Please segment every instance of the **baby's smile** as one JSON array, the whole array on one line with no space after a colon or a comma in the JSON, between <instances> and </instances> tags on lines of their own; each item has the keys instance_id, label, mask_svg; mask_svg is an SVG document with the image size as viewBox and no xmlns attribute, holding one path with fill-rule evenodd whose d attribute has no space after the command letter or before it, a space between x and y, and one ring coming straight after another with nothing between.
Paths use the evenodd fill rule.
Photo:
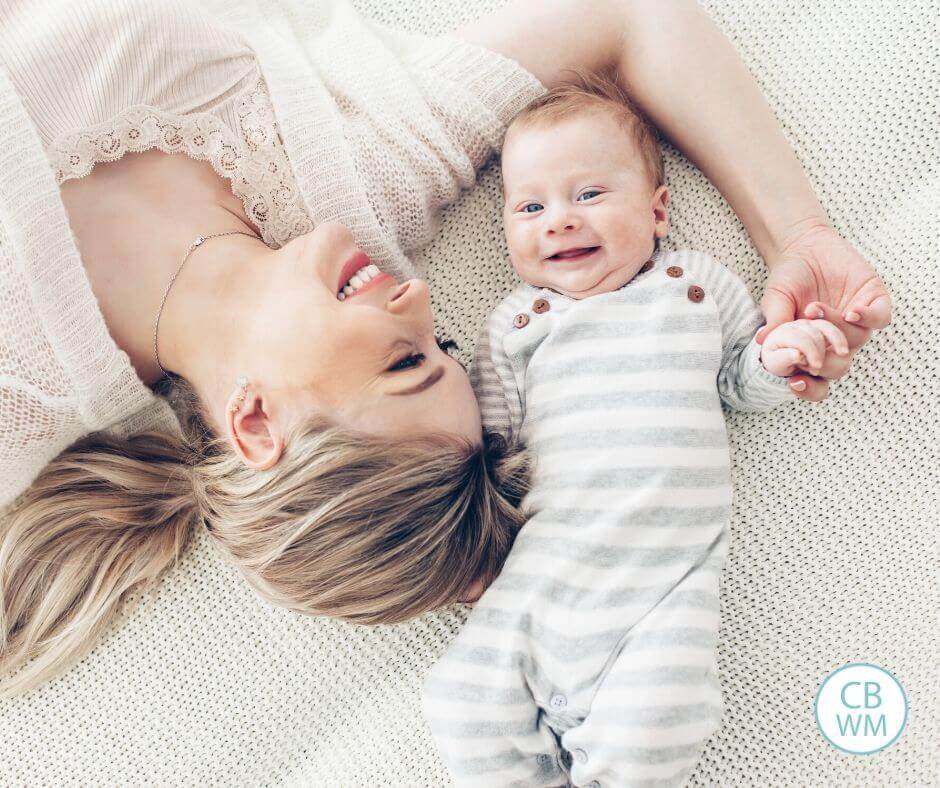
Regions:
<instances>
[{"instance_id":1,"label":"baby's smile","mask_svg":"<svg viewBox=\"0 0 940 788\"><path fill-rule=\"evenodd\" d=\"M577 247L568 249L554 254L545 259L556 261L579 261L588 258L601 248L598 246L592 246L588 247Z\"/></svg>"}]
</instances>

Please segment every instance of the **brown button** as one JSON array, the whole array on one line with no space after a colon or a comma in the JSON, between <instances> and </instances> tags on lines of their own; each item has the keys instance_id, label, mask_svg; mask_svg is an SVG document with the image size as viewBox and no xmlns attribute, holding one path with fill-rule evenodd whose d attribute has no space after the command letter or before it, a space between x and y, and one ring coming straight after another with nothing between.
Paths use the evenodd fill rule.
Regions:
<instances>
[{"instance_id":1,"label":"brown button","mask_svg":"<svg viewBox=\"0 0 940 788\"><path fill-rule=\"evenodd\" d=\"M690 300L696 303L700 302L704 299L705 293L701 287L697 286L691 286L688 290L687 294L689 299Z\"/></svg>"},{"instance_id":2,"label":"brown button","mask_svg":"<svg viewBox=\"0 0 940 788\"><path fill-rule=\"evenodd\" d=\"M684 272L682 268L678 266L671 266L666 269L667 275L674 278L678 278L682 276Z\"/></svg>"},{"instance_id":3,"label":"brown button","mask_svg":"<svg viewBox=\"0 0 940 788\"><path fill-rule=\"evenodd\" d=\"M515 316L513 323L516 328L522 328L526 326L529 322L529 317L524 313L520 313Z\"/></svg>"},{"instance_id":4,"label":"brown button","mask_svg":"<svg viewBox=\"0 0 940 788\"><path fill-rule=\"evenodd\" d=\"M539 297L533 304L532 308L535 313L541 314L550 310L550 305L548 301Z\"/></svg>"},{"instance_id":5,"label":"brown button","mask_svg":"<svg viewBox=\"0 0 940 788\"><path fill-rule=\"evenodd\" d=\"M646 273L654 267L654 264L652 260L647 260L639 270L640 273Z\"/></svg>"}]
</instances>

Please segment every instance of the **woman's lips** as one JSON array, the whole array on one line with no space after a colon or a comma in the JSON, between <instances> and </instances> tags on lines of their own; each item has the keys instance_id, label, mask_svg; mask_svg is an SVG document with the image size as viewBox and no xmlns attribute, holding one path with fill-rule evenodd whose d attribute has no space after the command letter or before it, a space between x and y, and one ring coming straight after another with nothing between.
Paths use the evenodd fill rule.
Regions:
<instances>
[{"instance_id":1,"label":"woman's lips","mask_svg":"<svg viewBox=\"0 0 940 788\"><path fill-rule=\"evenodd\" d=\"M586 247L576 250L571 250L552 256L546 259L558 262L579 261L588 258L600 249L600 247Z\"/></svg>"},{"instance_id":2,"label":"woman's lips","mask_svg":"<svg viewBox=\"0 0 940 788\"><path fill-rule=\"evenodd\" d=\"M364 293L383 283L387 280L392 280L393 278L388 274L380 271L380 273L352 293L347 295L344 300L348 301L348 300Z\"/></svg>"},{"instance_id":3,"label":"woman's lips","mask_svg":"<svg viewBox=\"0 0 940 788\"><path fill-rule=\"evenodd\" d=\"M370 258L361 250L357 250L343 265L340 272L340 279L336 288L336 292L341 291L344 286L355 273L362 268L369 265L371 262Z\"/></svg>"}]
</instances>

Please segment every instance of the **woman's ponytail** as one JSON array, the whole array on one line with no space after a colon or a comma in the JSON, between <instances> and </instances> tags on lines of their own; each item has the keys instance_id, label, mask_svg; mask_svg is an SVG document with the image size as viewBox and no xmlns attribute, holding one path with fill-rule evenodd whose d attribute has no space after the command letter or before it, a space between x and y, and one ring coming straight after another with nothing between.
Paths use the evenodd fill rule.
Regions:
<instances>
[{"instance_id":1,"label":"woman's ponytail","mask_svg":"<svg viewBox=\"0 0 940 788\"><path fill-rule=\"evenodd\" d=\"M483 431L483 455L487 470L502 498L514 507L519 507L531 484L531 476L534 470L534 456L527 451L523 443L517 438L508 438L497 432Z\"/></svg>"},{"instance_id":2,"label":"woman's ponytail","mask_svg":"<svg viewBox=\"0 0 940 788\"><path fill-rule=\"evenodd\" d=\"M197 516L194 503L190 456L178 438L149 432L124 439L98 432L79 441L50 462L27 491L10 508L0 514L0 699L19 694L58 674L90 651L113 619L127 593L155 582L180 557Z\"/></svg>"}]
</instances>

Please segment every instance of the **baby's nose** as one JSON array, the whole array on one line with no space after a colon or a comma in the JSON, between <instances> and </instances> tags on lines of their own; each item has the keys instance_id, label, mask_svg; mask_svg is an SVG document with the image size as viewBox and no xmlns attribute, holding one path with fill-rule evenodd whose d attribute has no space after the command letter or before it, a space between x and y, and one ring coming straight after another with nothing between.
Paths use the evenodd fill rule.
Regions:
<instances>
[{"instance_id":1,"label":"baby's nose","mask_svg":"<svg viewBox=\"0 0 940 788\"><path fill-rule=\"evenodd\" d=\"M548 234L550 235L573 230L580 228L580 222L575 214L571 212L563 210L559 210L549 217L548 228Z\"/></svg>"}]
</instances>

